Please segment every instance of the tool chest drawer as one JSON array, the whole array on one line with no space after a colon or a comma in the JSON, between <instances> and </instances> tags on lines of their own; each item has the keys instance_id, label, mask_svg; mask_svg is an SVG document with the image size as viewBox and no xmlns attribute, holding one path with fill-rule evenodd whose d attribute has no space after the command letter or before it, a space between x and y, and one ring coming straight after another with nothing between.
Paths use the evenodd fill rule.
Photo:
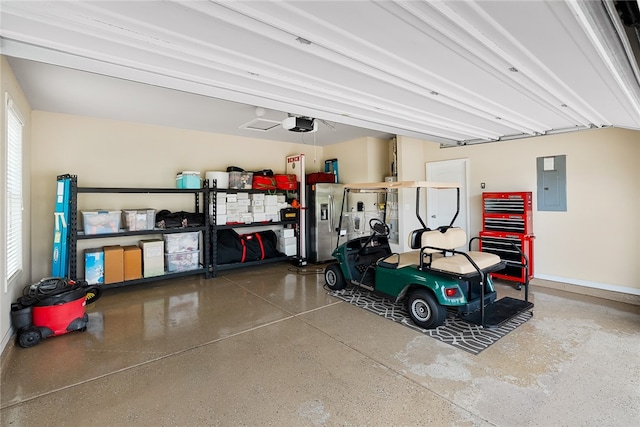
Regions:
<instances>
[{"instance_id":1,"label":"tool chest drawer","mask_svg":"<svg viewBox=\"0 0 640 427\"><path fill-rule=\"evenodd\" d=\"M507 262L507 267L499 272L492 273L492 277L500 278L524 283L526 277L525 268L526 262L520 251L525 255L528 261L529 271L529 279L533 278L533 242L534 236L530 235L488 232L480 232L480 251L491 253L498 255L503 260Z\"/></svg>"}]
</instances>

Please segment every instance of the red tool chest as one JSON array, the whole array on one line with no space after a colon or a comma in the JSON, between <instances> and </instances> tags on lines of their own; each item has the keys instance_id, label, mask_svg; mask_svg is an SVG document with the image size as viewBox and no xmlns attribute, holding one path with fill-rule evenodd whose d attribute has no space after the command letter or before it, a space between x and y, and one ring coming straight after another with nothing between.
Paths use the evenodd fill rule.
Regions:
<instances>
[{"instance_id":1,"label":"red tool chest","mask_svg":"<svg viewBox=\"0 0 640 427\"><path fill-rule=\"evenodd\" d=\"M513 247L512 243L522 251L528 260L529 274L529 279L533 278L534 272L533 242L532 207L532 192L486 192L482 194L483 217L483 228L480 234L480 250L496 254L507 262L507 267L496 273L492 273L492 277L524 283L526 282L525 260L518 250Z\"/></svg>"}]
</instances>

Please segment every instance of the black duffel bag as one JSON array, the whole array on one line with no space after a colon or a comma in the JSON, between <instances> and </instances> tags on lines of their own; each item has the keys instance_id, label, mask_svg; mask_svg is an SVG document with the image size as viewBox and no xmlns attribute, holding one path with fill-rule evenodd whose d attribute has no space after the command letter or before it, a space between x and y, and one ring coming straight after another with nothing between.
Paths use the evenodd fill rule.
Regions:
<instances>
[{"instance_id":1,"label":"black duffel bag","mask_svg":"<svg viewBox=\"0 0 640 427\"><path fill-rule=\"evenodd\" d=\"M156 213L156 228L164 229L194 227L203 226L204 224L204 215L199 213L186 212L184 211L172 212L168 210L161 210Z\"/></svg>"}]
</instances>

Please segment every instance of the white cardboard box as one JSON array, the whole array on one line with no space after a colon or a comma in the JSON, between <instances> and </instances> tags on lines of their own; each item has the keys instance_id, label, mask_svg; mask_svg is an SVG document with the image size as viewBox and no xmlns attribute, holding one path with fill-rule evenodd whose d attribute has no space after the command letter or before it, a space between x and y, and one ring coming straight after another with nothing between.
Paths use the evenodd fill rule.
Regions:
<instances>
[{"instance_id":1,"label":"white cardboard box","mask_svg":"<svg viewBox=\"0 0 640 427\"><path fill-rule=\"evenodd\" d=\"M164 274L164 239L148 239L146 240L140 240L139 244L142 249L143 273L143 277L150 277L162 275Z\"/></svg>"},{"instance_id":2,"label":"white cardboard box","mask_svg":"<svg viewBox=\"0 0 640 427\"><path fill-rule=\"evenodd\" d=\"M266 205L264 206L265 210L265 213L270 214L276 214L276 216L279 212L279 210L277 206L275 205Z\"/></svg>"},{"instance_id":3,"label":"white cardboard box","mask_svg":"<svg viewBox=\"0 0 640 427\"><path fill-rule=\"evenodd\" d=\"M277 195L265 195L264 201L264 205L267 206L277 206Z\"/></svg>"},{"instance_id":4,"label":"white cardboard box","mask_svg":"<svg viewBox=\"0 0 640 427\"><path fill-rule=\"evenodd\" d=\"M274 214L266 213L266 220L269 221L277 222L281 220L280 219L279 214Z\"/></svg>"},{"instance_id":5,"label":"white cardboard box","mask_svg":"<svg viewBox=\"0 0 640 427\"><path fill-rule=\"evenodd\" d=\"M278 243L283 246L296 245L296 238L294 237L289 237L287 238L280 238Z\"/></svg>"},{"instance_id":6,"label":"white cardboard box","mask_svg":"<svg viewBox=\"0 0 640 427\"><path fill-rule=\"evenodd\" d=\"M278 250L288 256L293 256L297 254L297 250L295 244L291 245L278 245Z\"/></svg>"},{"instance_id":7,"label":"white cardboard box","mask_svg":"<svg viewBox=\"0 0 640 427\"><path fill-rule=\"evenodd\" d=\"M295 232L293 228L282 228L284 229L280 230L280 237L285 238L295 237Z\"/></svg>"}]
</instances>

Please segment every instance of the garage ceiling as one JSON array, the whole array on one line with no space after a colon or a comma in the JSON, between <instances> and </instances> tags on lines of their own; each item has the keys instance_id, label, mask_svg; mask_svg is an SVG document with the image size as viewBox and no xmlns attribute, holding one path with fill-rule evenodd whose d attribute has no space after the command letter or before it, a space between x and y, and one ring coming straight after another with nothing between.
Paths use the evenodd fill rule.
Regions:
<instances>
[{"instance_id":1,"label":"garage ceiling","mask_svg":"<svg viewBox=\"0 0 640 427\"><path fill-rule=\"evenodd\" d=\"M612 1L203 1L1 1L1 51L9 60L34 109L123 119L270 139L300 142L301 138L324 145L365 135L384 137L399 134L455 145L493 141L608 126L640 129L640 73L633 52L639 42L622 25ZM321 128L315 135L290 133L278 126L266 132L239 128L258 117L255 106L266 108L263 117L278 122L289 114L317 118Z\"/></svg>"}]
</instances>

